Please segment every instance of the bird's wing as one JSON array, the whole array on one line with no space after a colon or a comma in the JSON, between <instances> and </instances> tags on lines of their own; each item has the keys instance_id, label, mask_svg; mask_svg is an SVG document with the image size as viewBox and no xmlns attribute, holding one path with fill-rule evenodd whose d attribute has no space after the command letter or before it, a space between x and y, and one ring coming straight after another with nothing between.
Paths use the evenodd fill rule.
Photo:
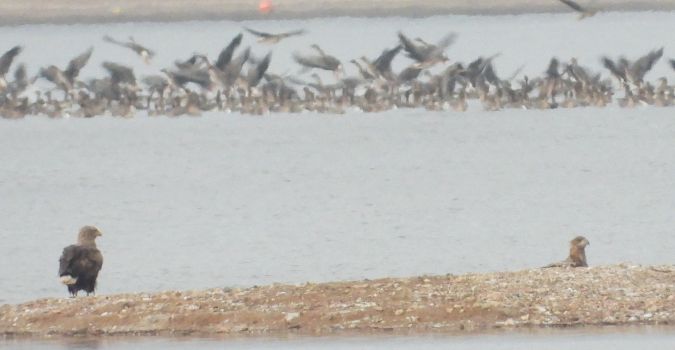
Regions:
<instances>
[{"instance_id":1,"label":"bird's wing","mask_svg":"<svg viewBox=\"0 0 675 350\"><path fill-rule=\"evenodd\" d=\"M299 54L295 53L293 56L294 60L299 64L306 67L313 68L327 69L324 61L322 57L316 56L303 56Z\"/></svg>"},{"instance_id":2,"label":"bird's wing","mask_svg":"<svg viewBox=\"0 0 675 350\"><path fill-rule=\"evenodd\" d=\"M22 47L20 46L15 46L6 52L1 56L0 57L0 75L4 75L8 72L12 62L17 55L22 51Z\"/></svg>"},{"instance_id":3,"label":"bird's wing","mask_svg":"<svg viewBox=\"0 0 675 350\"><path fill-rule=\"evenodd\" d=\"M80 71L87 63L93 51L93 46L87 50L87 51L72 59L69 63L67 68L65 72L66 77L72 82L78 75Z\"/></svg>"},{"instance_id":4,"label":"bird's wing","mask_svg":"<svg viewBox=\"0 0 675 350\"><path fill-rule=\"evenodd\" d=\"M126 43L119 41L113 38L108 35L104 35L103 38L104 41L110 43L120 46L122 46L126 47Z\"/></svg>"},{"instance_id":5,"label":"bird's wing","mask_svg":"<svg viewBox=\"0 0 675 350\"><path fill-rule=\"evenodd\" d=\"M243 35L244 34L240 33L233 38L230 42L220 53L216 62L215 66L220 69L224 71L231 60L235 50L241 43Z\"/></svg>"},{"instance_id":6,"label":"bird's wing","mask_svg":"<svg viewBox=\"0 0 675 350\"><path fill-rule=\"evenodd\" d=\"M437 45L437 48L443 50L447 48L453 44L456 40L458 36L456 33L449 33L440 40Z\"/></svg>"},{"instance_id":7,"label":"bird's wing","mask_svg":"<svg viewBox=\"0 0 675 350\"><path fill-rule=\"evenodd\" d=\"M662 57L663 53L663 48L653 51L635 61L631 67L631 74L635 77L641 80L647 72L651 70L655 63Z\"/></svg>"},{"instance_id":8,"label":"bird's wing","mask_svg":"<svg viewBox=\"0 0 675 350\"><path fill-rule=\"evenodd\" d=\"M271 59L271 52L269 52L257 65L254 69L249 75L248 83L250 87L257 85L259 81L260 81L267 70L269 66Z\"/></svg>"},{"instance_id":9,"label":"bird's wing","mask_svg":"<svg viewBox=\"0 0 675 350\"><path fill-rule=\"evenodd\" d=\"M616 65L614 61L606 57L602 57L601 61L604 67L610 71L610 73L620 80L626 80L625 72L619 69Z\"/></svg>"},{"instance_id":10,"label":"bird's wing","mask_svg":"<svg viewBox=\"0 0 675 350\"><path fill-rule=\"evenodd\" d=\"M669 62L671 66L671 68L675 70L675 59L670 59Z\"/></svg>"},{"instance_id":11,"label":"bird's wing","mask_svg":"<svg viewBox=\"0 0 675 350\"><path fill-rule=\"evenodd\" d=\"M292 36L301 35L307 32L303 29L299 29L301 30L297 30L289 32L279 34L279 36L288 37Z\"/></svg>"},{"instance_id":12,"label":"bird's wing","mask_svg":"<svg viewBox=\"0 0 675 350\"><path fill-rule=\"evenodd\" d=\"M117 83L122 82L131 84L135 84L136 80L132 69L128 67L116 63L110 62L103 62L103 66L110 74L112 78L113 82Z\"/></svg>"},{"instance_id":13,"label":"bird's wing","mask_svg":"<svg viewBox=\"0 0 675 350\"><path fill-rule=\"evenodd\" d=\"M387 72L391 70L391 63L395 56L399 53L402 48L402 45L398 45L392 49L385 49L379 57L372 63L379 72L382 73Z\"/></svg>"},{"instance_id":14,"label":"bird's wing","mask_svg":"<svg viewBox=\"0 0 675 350\"><path fill-rule=\"evenodd\" d=\"M244 30L256 36L264 38L268 38L274 36L273 34L264 32L257 31L246 27L244 27Z\"/></svg>"},{"instance_id":15,"label":"bird's wing","mask_svg":"<svg viewBox=\"0 0 675 350\"><path fill-rule=\"evenodd\" d=\"M571 267L573 266L573 262L568 258L562 261L553 263L542 267L543 268L563 267Z\"/></svg>"},{"instance_id":16,"label":"bird's wing","mask_svg":"<svg viewBox=\"0 0 675 350\"><path fill-rule=\"evenodd\" d=\"M61 276L69 272L70 265L73 260L78 256L78 246L74 245L69 246L65 247L59 260L59 268L58 275Z\"/></svg>"},{"instance_id":17,"label":"bird's wing","mask_svg":"<svg viewBox=\"0 0 675 350\"><path fill-rule=\"evenodd\" d=\"M566 5L574 10L578 12L586 12L586 10L577 3L575 1L569 0L558 0L562 3Z\"/></svg>"},{"instance_id":18,"label":"bird's wing","mask_svg":"<svg viewBox=\"0 0 675 350\"><path fill-rule=\"evenodd\" d=\"M399 32L398 35L402 45L404 49L408 54L409 57L419 62L424 61L426 57L420 52L420 48L416 45L409 39L403 33Z\"/></svg>"}]
</instances>

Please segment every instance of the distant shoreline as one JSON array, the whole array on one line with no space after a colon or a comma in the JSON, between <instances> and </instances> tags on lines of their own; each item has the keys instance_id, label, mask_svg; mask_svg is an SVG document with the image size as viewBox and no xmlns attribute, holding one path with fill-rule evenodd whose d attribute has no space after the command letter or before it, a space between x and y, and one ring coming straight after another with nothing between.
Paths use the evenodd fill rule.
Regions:
<instances>
[{"instance_id":1,"label":"distant shoreline","mask_svg":"<svg viewBox=\"0 0 675 350\"><path fill-rule=\"evenodd\" d=\"M385 17L389 16L422 17L453 14L462 15L509 15L531 13L554 13L573 12L568 8L554 0L544 1L538 0L506 0L502 1L484 0L427 0L422 2L414 0L380 0L375 2L362 0L272 0L274 7L273 13L263 15L257 11L258 0L198 0L194 1L172 0L119 0L115 1L93 0L52 0L47 2L40 0L0 0L0 25L99 23L148 21L155 22L164 22L198 20L236 20L296 19L343 16L368 17ZM591 7L606 11L675 11L675 0L594 0ZM589 4L588 0L578 0L582 4Z\"/></svg>"},{"instance_id":2,"label":"distant shoreline","mask_svg":"<svg viewBox=\"0 0 675 350\"><path fill-rule=\"evenodd\" d=\"M108 295L92 297L42 299L17 305L0 305L0 337L106 336L171 335L192 336L236 336L249 335L264 336L289 334L322 335L357 334L361 335L389 333L397 334L482 332L496 329L620 325L672 325L675 321L675 296L671 293L675 281L675 266L614 266L568 269L556 268L477 274L414 277L295 285L275 284L261 287Z\"/></svg>"}]
</instances>

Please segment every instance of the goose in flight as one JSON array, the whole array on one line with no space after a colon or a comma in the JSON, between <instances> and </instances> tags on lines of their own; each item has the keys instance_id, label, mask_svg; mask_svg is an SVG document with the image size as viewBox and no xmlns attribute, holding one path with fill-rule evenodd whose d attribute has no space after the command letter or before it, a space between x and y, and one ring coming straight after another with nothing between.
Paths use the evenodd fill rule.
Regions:
<instances>
[{"instance_id":1,"label":"goose in flight","mask_svg":"<svg viewBox=\"0 0 675 350\"><path fill-rule=\"evenodd\" d=\"M447 48L455 42L457 37L456 33L451 33L445 36L435 45L427 43L421 40L411 40L400 31L398 34L402 47L407 53L408 57L416 61L423 67L431 67L437 63L449 61L444 52Z\"/></svg>"},{"instance_id":2,"label":"goose in flight","mask_svg":"<svg viewBox=\"0 0 675 350\"><path fill-rule=\"evenodd\" d=\"M4 90L7 86L7 83L5 79L5 76L8 72L11 65L15 57L24 49L20 46L15 46L3 54L0 58L0 91Z\"/></svg>"},{"instance_id":3,"label":"goose in flight","mask_svg":"<svg viewBox=\"0 0 675 350\"><path fill-rule=\"evenodd\" d=\"M304 34L305 30L302 29L289 32L279 33L277 34L262 32L245 27L244 28L245 30L258 38L258 42L261 43L275 44L284 39L290 37Z\"/></svg>"},{"instance_id":4,"label":"goose in flight","mask_svg":"<svg viewBox=\"0 0 675 350\"><path fill-rule=\"evenodd\" d=\"M557 0L559 1L572 9L580 14L579 19L580 20L584 19L585 18L594 16L597 12L597 10L588 9L583 7L576 2L572 0Z\"/></svg>"},{"instance_id":5,"label":"goose in flight","mask_svg":"<svg viewBox=\"0 0 675 350\"><path fill-rule=\"evenodd\" d=\"M303 56L297 53L293 56L295 61L299 64L308 69L315 68L332 71L337 75L342 69L342 65L340 61L336 57L326 54L317 44L310 46L317 51L319 55L311 56Z\"/></svg>"},{"instance_id":6,"label":"goose in flight","mask_svg":"<svg viewBox=\"0 0 675 350\"><path fill-rule=\"evenodd\" d=\"M104 41L123 47L129 48L141 57L146 64L150 64L150 60L154 57L155 53L148 48L139 44L135 41L133 37L129 37L130 41L126 42L119 41L107 35L106 34L103 38Z\"/></svg>"}]
</instances>

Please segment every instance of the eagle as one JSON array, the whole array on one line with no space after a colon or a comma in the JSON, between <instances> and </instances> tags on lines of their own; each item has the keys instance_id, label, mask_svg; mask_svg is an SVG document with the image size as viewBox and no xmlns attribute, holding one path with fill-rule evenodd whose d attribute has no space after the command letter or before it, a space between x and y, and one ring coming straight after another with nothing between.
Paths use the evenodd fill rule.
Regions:
<instances>
[{"instance_id":1,"label":"eagle","mask_svg":"<svg viewBox=\"0 0 675 350\"><path fill-rule=\"evenodd\" d=\"M586 258L585 249L586 246L590 245L589 241L585 237L581 236L577 236L572 240L570 242L570 252L568 258L560 262L554 263L546 266L543 268L560 267L586 267L588 266Z\"/></svg>"},{"instance_id":2,"label":"eagle","mask_svg":"<svg viewBox=\"0 0 675 350\"><path fill-rule=\"evenodd\" d=\"M103 257L96 245L95 239L103 235L99 229L93 226L85 226L80 229L78 239L76 244L65 247L59 261L59 269L58 273L60 282L67 286L68 290L72 297L76 297L80 290L84 290L89 295L95 291L98 274L102 267Z\"/></svg>"}]
</instances>

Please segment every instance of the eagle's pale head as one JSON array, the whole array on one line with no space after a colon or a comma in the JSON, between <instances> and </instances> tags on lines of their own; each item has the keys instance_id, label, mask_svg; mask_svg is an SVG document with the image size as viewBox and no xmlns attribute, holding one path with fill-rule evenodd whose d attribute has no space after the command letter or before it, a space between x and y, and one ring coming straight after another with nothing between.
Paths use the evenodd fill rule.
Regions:
<instances>
[{"instance_id":1,"label":"eagle's pale head","mask_svg":"<svg viewBox=\"0 0 675 350\"><path fill-rule=\"evenodd\" d=\"M95 244L95 238L102 236L101 232L97 227L88 225L81 228L78 235L78 243L83 245L90 244Z\"/></svg>"},{"instance_id":2,"label":"eagle's pale head","mask_svg":"<svg viewBox=\"0 0 675 350\"><path fill-rule=\"evenodd\" d=\"M576 237L569 243L573 246L584 248L589 245L590 245L590 243L585 237L581 236L578 236Z\"/></svg>"}]
</instances>

